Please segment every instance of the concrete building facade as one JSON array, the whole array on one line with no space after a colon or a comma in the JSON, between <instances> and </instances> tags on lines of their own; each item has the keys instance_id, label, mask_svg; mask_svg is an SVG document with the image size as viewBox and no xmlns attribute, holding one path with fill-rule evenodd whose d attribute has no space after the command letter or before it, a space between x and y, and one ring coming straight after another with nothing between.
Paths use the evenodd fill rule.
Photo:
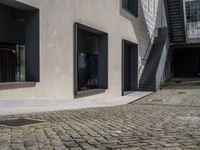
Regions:
<instances>
[{"instance_id":1,"label":"concrete building facade","mask_svg":"<svg viewBox=\"0 0 200 150\"><path fill-rule=\"evenodd\" d=\"M13 100L32 100L36 99L45 100L49 99L56 100L60 99L69 100L84 96L93 95L93 97L118 97L123 95L125 91L137 91L139 88L139 84L145 64L143 61L144 57L148 57L150 53L149 49L153 44L152 42L150 47L148 42L153 41L151 35L154 29L167 25L158 23L164 18L160 16L164 9L162 1L149 1L147 6L146 1L128 0L44 0L0 0L0 16L1 20L5 20L4 24L0 25L0 42L2 53L2 60L5 58L16 60L6 68L14 68L9 71L2 70L2 81L0 84L0 100L12 99ZM83 70L87 64L91 65L88 71ZM1 64L8 64L6 59ZM82 72L87 72L87 74L82 76ZM11 50L10 54L5 50ZM130 69L133 64L134 70ZM126 53L125 49L130 49ZM127 58L130 62L126 62ZM127 74L129 71L131 75Z\"/></svg>"},{"instance_id":2,"label":"concrete building facade","mask_svg":"<svg viewBox=\"0 0 200 150\"><path fill-rule=\"evenodd\" d=\"M149 40L149 36L143 13L142 4L138 1L138 16L135 16L126 10L122 8L122 0L88 0L84 1L78 0L49 0L45 1L41 0L1 0L0 3L2 14L7 14L8 16L0 16L3 20L7 20L4 26L0 28L0 32L6 32L1 35L6 35L10 38L16 32L20 32L19 35L20 40L10 40L3 36L1 40L2 43L6 43L21 44L26 46L26 54L28 48L33 49L32 51L26 59L32 60L26 69L26 82L3 82L1 83L0 100L11 99L17 100L22 99L72 99L76 98L74 86L75 82L74 49L74 29L75 23L77 23L102 32L106 33L108 46L107 55L108 59L107 60L107 84L105 90L97 96L106 96L110 97L117 96L121 96L122 86L122 72L121 74L122 66L122 40L126 40L138 45L138 69L140 66L140 60L144 54ZM38 12L32 16L38 15L35 20L31 18L33 22L29 22L30 26L22 23L28 21L19 15L22 11L26 15L32 11ZM19 17L15 15L15 22L19 24L19 28L13 27L8 28L9 22L8 17L13 11L18 11ZM38 46L28 45L31 42ZM30 33L23 30L27 30L30 28ZM139 77L137 83L138 85Z\"/></svg>"}]
</instances>

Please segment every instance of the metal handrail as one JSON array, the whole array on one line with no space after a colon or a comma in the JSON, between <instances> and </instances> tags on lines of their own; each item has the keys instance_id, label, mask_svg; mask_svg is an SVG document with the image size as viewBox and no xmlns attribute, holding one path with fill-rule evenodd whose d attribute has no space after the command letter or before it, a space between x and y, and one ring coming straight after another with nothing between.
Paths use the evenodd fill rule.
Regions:
<instances>
[{"instance_id":1,"label":"metal handrail","mask_svg":"<svg viewBox=\"0 0 200 150\"><path fill-rule=\"evenodd\" d=\"M148 44L143 58L141 59L142 61L141 65L142 64L140 67L139 72L140 72L143 66L143 63L146 61L148 61L148 58L146 58L149 51L149 48L154 37L155 33L157 30L157 28L155 28L151 36Z\"/></svg>"}]
</instances>

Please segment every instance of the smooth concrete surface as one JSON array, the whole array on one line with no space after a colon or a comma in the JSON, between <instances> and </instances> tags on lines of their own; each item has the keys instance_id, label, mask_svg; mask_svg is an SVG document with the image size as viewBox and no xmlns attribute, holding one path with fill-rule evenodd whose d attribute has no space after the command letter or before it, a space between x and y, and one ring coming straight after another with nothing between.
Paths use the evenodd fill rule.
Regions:
<instances>
[{"instance_id":1,"label":"smooth concrete surface","mask_svg":"<svg viewBox=\"0 0 200 150\"><path fill-rule=\"evenodd\" d=\"M22 114L27 113L46 112L52 111L67 110L81 109L88 108L108 107L122 105L130 103L146 96L152 94L152 92L134 92L132 93L122 97L111 98L107 99L97 98L98 99L90 98L83 98L75 100L67 100L69 101L63 100L36 100L25 100L27 101L19 100L20 101L12 100L8 100L0 101L0 115L7 115Z\"/></svg>"}]
</instances>

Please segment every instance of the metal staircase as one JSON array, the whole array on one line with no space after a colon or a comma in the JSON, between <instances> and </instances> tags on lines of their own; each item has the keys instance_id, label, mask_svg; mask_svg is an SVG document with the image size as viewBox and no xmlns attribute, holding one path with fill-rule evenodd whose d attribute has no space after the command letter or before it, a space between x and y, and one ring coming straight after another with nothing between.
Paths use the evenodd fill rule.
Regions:
<instances>
[{"instance_id":1,"label":"metal staircase","mask_svg":"<svg viewBox=\"0 0 200 150\"><path fill-rule=\"evenodd\" d=\"M169 29L170 38L170 42L173 43L181 43L186 41L185 36L185 30L184 19L183 4L183 0L164 0L165 2L167 20Z\"/></svg>"},{"instance_id":2,"label":"metal staircase","mask_svg":"<svg viewBox=\"0 0 200 150\"><path fill-rule=\"evenodd\" d=\"M158 29L158 35L154 40L154 42L150 53L145 66L144 69L143 73L140 80L139 86L139 90L146 91L155 91L156 89L156 75L157 71L161 56L164 46L168 36L168 32L167 28L162 28Z\"/></svg>"}]
</instances>

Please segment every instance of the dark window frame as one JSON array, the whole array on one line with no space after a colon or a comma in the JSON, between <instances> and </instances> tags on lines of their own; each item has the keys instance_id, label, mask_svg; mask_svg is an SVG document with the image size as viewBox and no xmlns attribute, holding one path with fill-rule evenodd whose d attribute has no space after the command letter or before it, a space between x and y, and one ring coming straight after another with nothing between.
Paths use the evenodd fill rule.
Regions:
<instances>
[{"instance_id":1,"label":"dark window frame","mask_svg":"<svg viewBox=\"0 0 200 150\"><path fill-rule=\"evenodd\" d=\"M106 89L108 89L108 33L101 31L92 27L90 27L86 25L76 22L74 24L74 61L73 65L74 63L73 69L74 67L74 96L75 98L87 96L101 93L105 92ZM105 42L106 44L104 48L105 48L106 54L106 58L104 62L105 63L104 67L106 72L106 78L104 87L101 89L97 89L82 91L78 91L78 72L77 63L78 45L78 29L81 29L91 33L98 34L104 36L105 36Z\"/></svg>"},{"instance_id":2,"label":"dark window frame","mask_svg":"<svg viewBox=\"0 0 200 150\"><path fill-rule=\"evenodd\" d=\"M122 8L124 9L131 14L136 17L138 17L139 12L138 14L138 7L139 9L138 5L138 3L139 5L138 0L122 0Z\"/></svg>"}]
</instances>

